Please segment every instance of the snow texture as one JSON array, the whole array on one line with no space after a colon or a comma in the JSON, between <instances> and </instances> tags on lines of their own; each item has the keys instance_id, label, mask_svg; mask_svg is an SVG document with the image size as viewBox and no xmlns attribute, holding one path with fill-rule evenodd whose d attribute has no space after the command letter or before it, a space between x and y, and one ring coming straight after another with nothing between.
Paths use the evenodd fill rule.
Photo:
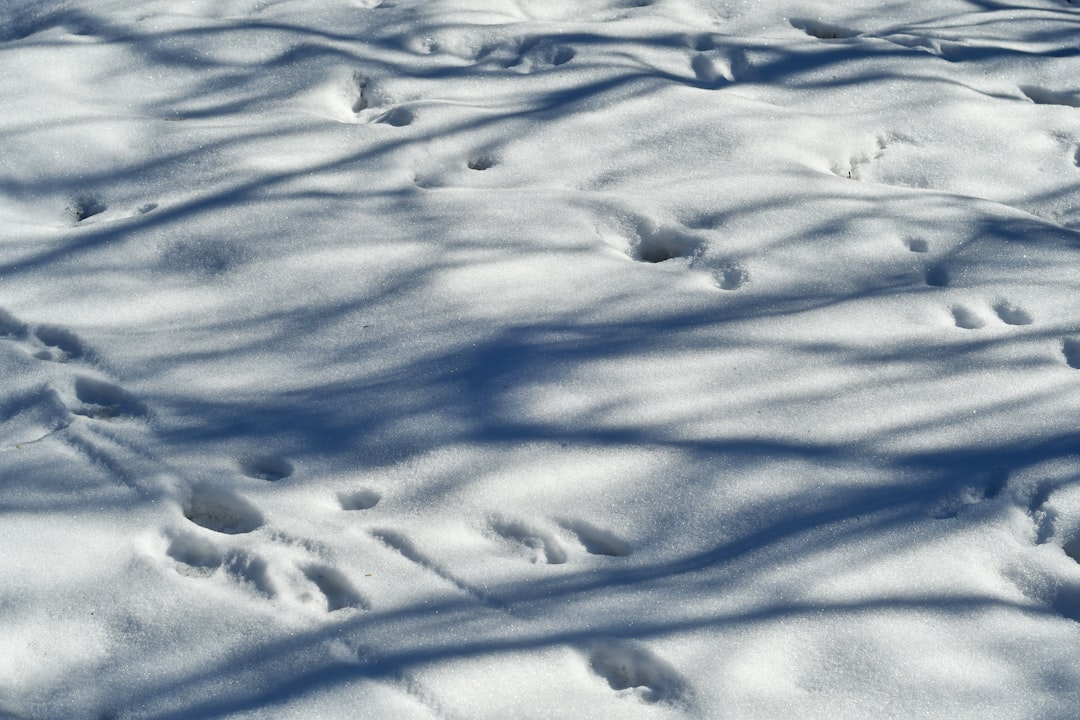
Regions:
<instances>
[{"instance_id":1,"label":"snow texture","mask_svg":"<svg viewBox=\"0 0 1080 720\"><path fill-rule=\"evenodd\" d=\"M0 521L0 717L24 720L252 718L1076 718L1080 710L1080 8L1074 0L875 2L695 0L0 0Z\"/></svg>"}]
</instances>

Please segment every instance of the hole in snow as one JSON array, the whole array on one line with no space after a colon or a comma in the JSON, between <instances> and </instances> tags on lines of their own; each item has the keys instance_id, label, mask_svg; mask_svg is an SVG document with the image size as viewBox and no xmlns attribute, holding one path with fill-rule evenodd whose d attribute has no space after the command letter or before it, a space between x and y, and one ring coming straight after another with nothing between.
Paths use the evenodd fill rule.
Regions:
<instances>
[{"instance_id":1,"label":"hole in snow","mask_svg":"<svg viewBox=\"0 0 1080 720\"><path fill-rule=\"evenodd\" d=\"M227 534L240 534L252 532L263 524L262 514L247 501L224 490L208 487L195 489L182 506L186 518L197 525L216 532Z\"/></svg>"},{"instance_id":2,"label":"hole in snow","mask_svg":"<svg viewBox=\"0 0 1080 720\"><path fill-rule=\"evenodd\" d=\"M739 289L748 281L749 277L747 271L740 267L736 266L728 266L717 271L716 275L718 286L724 290L735 290Z\"/></svg>"},{"instance_id":3,"label":"hole in snow","mask_svg":"<svg viewBox=\"0 0 1080 720\"><path fill-rule=\"evenodd\" d=\"M489 156L476 156L468 160L467 165L469 169L477 171L484 171L493 167L498 163L495 159Z\"/></svg>"},{"instance_id":4,"label":"hole in snow","mask_svg":"<svg viewBox=\"0 0 1080 720\"><path fill-rule=\"evenodd\" d=\"M74 333L62 327L47 325L37 326L33 334L44 344L59 351L60 357L51 358L61 361L69 359L77 359L83 357L85 353L82 343Z\"/></svg>"},{"instance_id":5,"label":"hole in snow","mask_svg":"<svg viewBox=\"0 0 1080 720\"><path fill-rule=\"evenodd\" d=\"M303 570L304 576L316 586L325 599L328 613L347 608L354 608L367 609L368 605L360 594L344 574L335 568L319 565L312 565Z\"/></svg>"},{"instance_id":6,"label":"hole in snow","mask_svg":"<svg viewBox=\"0 0 1080 720\"><path fill-rule=\"evenodd\" d=\"M935 287L948 287L950 280L948 272L943 266L936 266L927 271L925 279L927 285Z\"/></svg>"},{"instance_id":7,"label":"hole in snow","mask_svg":"<svg viewBox=\"0 0 1080 720\"><path fill-rule=\"evenodd\" d=\"M1020 307L1014 304L1004 301L994 304L994 310L1000 319L1005 323L1011 325L1027 325L1033 322L1031 315Z\"/></svg>"},{"instance_id":8,"label":"hole in snow","mask_svg":"<svg viewBox=\"0 0 1080 720\"><path fill-rule=\"evenodd\" d=\"M137 417L147 414L147 407L129 392L118 386L98 379L82 376L75 379L75 395L85 407L72 411L77 414L102 419L121 417Z\"/></svg>"},{"instance_id":9,"label":"hole in snow","mask_svg":"<svg viewBox=\"0 0 1080 720\"><path fill-rule=\"evenodd\" d=\"M367 510L375 507L381 501L381 496L377 491L367 488L347 492L338 493L338 500L342 509L348 511L356 511Z\"/></svg>"},{"instance_id":10,"label":"hole in snow","mask_svg":"<svg viewBox=\"0 0 1080 720\"><path fill-rule=\"evenodd\" d=\"M590 554L617 557L622 557L630 555L630 544L618 537L613 533L583 521L567 521L561 524L568 530L575 534L581 543Z\"/></svg>"},{"instance_id":11,"label":"hole in snow","mask_svg":"<svg viewBox=\"0 0 1080 720\"><path fill-rule=\"evenodd\" d=\"M1075 369L1080 369L1080 338L1066 338L1062 343L1062 352L1068 366Z\"/></svg>"},{"instance_id":12,"label":"hole in snow","mask_svg":"<svg viewBox=\"0 0 1080 720\"><path fill-rule=\"evenodd\" d=\"M105 212L107 206L102 202L93 198L87 197L82 197L73 201L70 211L72 212L76 221L81 222L89 218Z\"/></svg>"},{"instance_id":13,"label":"hole in snow","mask_svg":"<svg viewBox=\"0 0 1080 720\"><path fill-rule=\"evenodd\" d=\"M377 123L386 124L395 127L402 127L410 125L415 119L414 113L407 108L401 107L390 109L376 120Z\"/></svg>"},{"instance_id":14,"label":"hole in snow","mask_svg":"<svg viewBox=\"0 0 1080 720\"><path fill-rule=\"evenodd\" d=\"M5 310L0 309L0 337L20 338L24 337L27 330L27 326Z\"/></svg>"},{"instance_id":15,"label":"hole in snow","mask_svg":"<svg viewBox=\"0 0 1080 720\"><path fill-rule=\"evenodd\" d=\"M687 692L685 683L674 668L645 648L628 642L608 641L595 644L588 655L589 668L608 683L610 688L622 694L632 694L647 702L678 702L683 699Z\"/></svg>"},{"instance_id":16,"label":"hole in snow","mask_svg":"<svg viewBox=\"0 0 1080 720\"><path fill-rule=\"evenodd\" d=\"M929 244L927 240L920 238L910 238L907 242L907 247L911 252L920 253L925 253L929 251Z\"/></svg>"},{"instance_id":17,"label":"hole in snow","mask_svg":"<svg viewBox=\"0 0 1080 720\"><path fill-rule=\"evenodd\" d=\"M963 306L956 306L951 309L956 327L964 329L977 329L985 326L985 321L975 312Z\"/></svg>"},{"instance_id":18,"label":"hole in snow","mask_svg":"<svg viewBox=\"0 0 1080 720\"><path fill-rule=\"evenodd\" d=\"M239 461L240 468L244 474L251 478L275 482L289 477L294 471L293 465L287 460L281 457L268 455L266 456L255 456L244 458Z\"/></svg>"},{"instance_id":19,"label":"hole in snow","mask_svg":"<svg viewBox=\"0 0 1080 720\"><path fill-rule=\"evenodd\" d=\"M531 558L534 563L562 564L567 561L566 553L561 543L551 534L539 528L533 526L521 520L496 518L491 521L491 526L495 533L504 539L518 544L532 551Z\"/></svg>"},{"instance_id":20,"label":"hole in snow","mask_svg":"<svg viewBox=\"0 0 1080 720\"><path fill-rule=\"evenodd\" d=\"M658 263L677 258L690 256L698 250L700 243L698 239L672 228L666 227L656 227L649 223L644 223L638 230L639 241L634 250L634 257L642 262Z\"/></svg>"},{"instance_id":21,"label":"hole in snow","mask_svg":"<svg viewBox=\"0 0 1080 720\"><path fill-rule=\"evenodd\" d=\"M366 92L370 79L357 72L353 74L353 82L355 98L351 105L352 113L358 113L369 106L369 99Z\"/></svg>"}]
</instances>

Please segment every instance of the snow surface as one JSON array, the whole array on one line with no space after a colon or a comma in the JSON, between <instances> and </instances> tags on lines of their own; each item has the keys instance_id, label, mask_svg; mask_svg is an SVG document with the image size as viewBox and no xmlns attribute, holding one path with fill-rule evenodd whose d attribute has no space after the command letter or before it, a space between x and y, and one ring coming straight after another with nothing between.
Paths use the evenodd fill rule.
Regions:
<instances>
[{"instance_id":1,"label":"snow surface","mask_svg":"<svg viewBox=\"0 0 1080 720\"><path fill-rule=\"evenodd\" d=\"M1080 712L1080 11L1074 0L851 0L322 0L0 0L0 718L1076 718Z\"/></svg>"}]
</instances>

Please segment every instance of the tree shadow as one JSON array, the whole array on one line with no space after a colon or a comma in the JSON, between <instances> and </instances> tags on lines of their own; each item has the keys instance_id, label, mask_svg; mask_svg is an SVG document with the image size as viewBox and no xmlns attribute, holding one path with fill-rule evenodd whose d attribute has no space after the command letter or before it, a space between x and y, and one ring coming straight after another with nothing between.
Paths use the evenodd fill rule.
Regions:
<instances>
[{"instance_id":1,"label":"tree shadow","mask_svg":"<svg viewBox=\"0 0 1080 720\"><path fill-rule=\"evenodd\" d=\"M83 175L4 179L0 187L16 197L71 196L87 187L138 205L142 186L158 186L190 165L221 163L210 184L145 212L106 222L112 201L98 214L73 221L56 244L30 246L0 266L5 279L30 278L122 246L135 252L152 238L183 235L119 266L142 277L216 293L264 259L295 260L313 278L311 238L285 250L290 230L359 204L392 244L414 241L423 251L383 272L376 245L352 258L364 289L199 320L163 364L210 369L238 380L217 399L175 384L161 391L162 364L123 370L124 380L147 390L139 399L159 414L153 429L162 446L193 455L249 444L272 445L277 456L373 472L452 447L502 457L489 472L511 471L516 447L666 452L656 476L633 479L673 498L638 539L650 546L607 564L503 581L485 589L495 608L453 591L433 601L347 613L317 626L233 644L204 668L142 683L127 707L147 717L218 717L365 679L397 684L404 674L439 663L607 640L651 640L828 617L842 619L869 615L954 617L991 612L1040 619L1060 617L1053 607L994 594L923 592L858 600L768 599L759 590L770 582L798 587L815 568L884 561L912 541L929 545L963 528L1033 509L1030 489L1009 479L1050 463L1076 464L1075 430L1065 421L1052 433L1024 421L1073 386L1072 367L1051 353L1075 327L1063 321L1020 328L1015 334L906 331L870 344L854 333L792 333L825 310L843 321L890 297L935 303L950 282L925 283L925 268L898 244L894 262L804 274L788 286L755 286L752 261L771 252L810 252L835 238L850 242L864 223L890 213L914 228L963 221L934 261L978 273L981 242L1065 254L1076 247L1076 232L953 195L863 186L824 173L796 175L806 194L734 198L714 216L690 207L676 229L706 249L666 258L641 272L665 273L685 258L686 274L723 267L709 252L723 228L802 215L800 223L781 223L739 260L752 267L745 291L676 311L627 290L620 313L539 308L534 319L498 323L474 307L387 327L409 305L436 307L453 272L498 266L509 254L542 264L556 240L499 247L497 205L482 185L425 187L398 178L345 189L331 181L359 167L390 168L409 148L483 135L496 147L511 141L524 122L584 117L608 105L648 99L671 88L723 94L742 82L814 91L896 80L895 63L924 58L918 51L862 37L786 50L712 77L694 65L694 45L682 34L626 36L576 32L520 37L512 27L454 53L408 44L402 28L415 18L402 9L367 37L275 21L147 32L74 10L13 23L4 37L26 44L47 27L69 27L122 46L157 71L185 77L178 95L146 100L140 107L154 127L232 121L300 101L313 83L356 72L419 83L426 89L456 81L504 83L514 101L508 111L477 112L458 124L424 125L421 94L377 97L370 116L402 104L415 109L417 120L400 127L320 118L321 127L365 133L363 141L321 157L249 174L230 172L230 161L263 160L310 137L310 114L236 129L211 141L181 140L151 158ZM735 526L686 548L664 546L668 527L698 514L701 499L740 472L764 484L771 473L806 473L805 485L741 502L723 518ZM508 188L547 202L537 216L569 214L586 204L630 249L649 211L619 192L621 179L572 199L522 180ZM192 55L194 47L239 42L253 32L284 38L279 53L260 64ZM1015 394L939 399L948 379L972 388L994 372L1020 383L1037 372L1043 384ZM465 481L452 473L399 490L398 503L439 507ZM567 263L594 259L603 243L590 239L556 247ZM527 74L518 61L544 41L572 47L575 55L537 55ZM890 419L873 408L914 389L907 415ZM1000 418L999 436L971 440L972 416ZM343 661L326 648L340 639L372 649ZM756 52L768 43L715 41L708 51ZM649 614L637 602L670 596L682 599L667 613ZM206 227L239 207L252 211L194 238L183 228ZM453 31L430 21L409 34L449 39ZM1012 50L972 49L964 61L991 60ZM848 198L843 213L814 215L812 207ZM629 156L619 161L625 179L646 171ZM274 96L259 78L268 68L281 76ZM303 219L282 229L266 228L287 211ZM627 251L610 272L640 267ZM1019 344L1033 350L1002 361L1001 352ZM392 227L407 217L410 239ZM470 178L465 153L455 171ZM13 502L4 511L35 511ZM84 513L103 506L81 500Z\"/></svg>"}]
</instances>

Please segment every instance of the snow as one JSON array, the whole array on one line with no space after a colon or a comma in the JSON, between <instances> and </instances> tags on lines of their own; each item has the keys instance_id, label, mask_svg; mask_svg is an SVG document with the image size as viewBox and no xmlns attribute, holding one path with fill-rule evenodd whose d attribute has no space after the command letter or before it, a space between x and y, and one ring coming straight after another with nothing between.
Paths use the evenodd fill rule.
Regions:
<instances>
[{"instance_id":1,"label":"snow","mask_svg":"<svg viewBox=\"0 0 1080 720\"><path fill-rule=\"evenodd\" d=\"M1069 0L872 2L697 0L49 0L0 3L0 504L0 718L977 718L1074 718L1080 710L1080 292L1080 8Z\"/></svg>"}]
</instances>

